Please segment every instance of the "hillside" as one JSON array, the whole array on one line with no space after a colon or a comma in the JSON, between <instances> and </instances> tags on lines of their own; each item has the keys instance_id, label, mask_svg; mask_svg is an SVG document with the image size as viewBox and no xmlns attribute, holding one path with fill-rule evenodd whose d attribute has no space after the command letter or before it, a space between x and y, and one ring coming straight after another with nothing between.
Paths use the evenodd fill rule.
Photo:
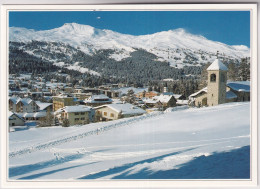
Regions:
<instances>
[{"instance_id":1,"label":"hillside","mask_svg":"<svg viewBox=\"0 0 260 189\"><path fill-rule=\"evenodd\" d=\"M9 172L10 179L35 179L40 180L55 179L203 179L231 179L235 178L248 179L250 174L250 102L241 102L239 103L229 103L212 107L202 108L193 108L169 109L165 112L161 112L132 118L128 118L115 121L63 128L59 127L43 128L34 128L27 130L10 133L9 138L10 151L9 156L10 167Z\"/></svg>"},{"instance_id":2,"label":"hillside","mask_svg":"<svg viewBox=\"0 0 260 189\"><path fill-rule=\"evenodd\" d=\"M102 30L86 25L82 25L74 23L69 23L57 28L49 30L37 31L30 29L10 27L9 69L11 74L18 73L32 72L32 64L36 73L55 72L61 67L67 73L71 70L75 71L80 75L85 74L94 76L91 83L95 83L98 77L102 77L101 80L117 83L119 82L123 83L134 84L138 86L146 85L151 81L158 81L169 78L175 80L195 78L199 78L202 71L206 65L214 61L217 56L217 51L219 51L219 58L226 64L233 64L237 70L242 58L250 57L250 49L242 45L230 46L222 43L209 40L202 36L192 34L182 29L164 31L148 35L137 36L122 34L109 30ZM40 64L40 68L36 67ZM100 83L105 85L105 82Z\"/></svg>"}]
</instances>

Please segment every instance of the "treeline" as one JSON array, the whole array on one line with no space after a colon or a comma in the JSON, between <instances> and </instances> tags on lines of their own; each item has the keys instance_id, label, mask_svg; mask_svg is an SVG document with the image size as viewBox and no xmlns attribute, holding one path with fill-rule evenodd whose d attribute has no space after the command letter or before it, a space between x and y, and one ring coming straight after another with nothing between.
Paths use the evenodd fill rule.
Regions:
<instances>
[{"instance_id":1,"label":"treeline","mask_svg":"<svg viewBox=\"0 0 260 189\"><path fill-rule=\"evenodd\" d=\"M187 99L189 95L193 94L195 92L199 89L200 80L196 79L185 79L187 80L181 79L183 80L167 81L155 81L149 82L149 91L153 90L161 93L164 92L164 88L167 87L168 92L172 92L175 94L181 94Z\"/></svg>"},{"instance_id":2,"label":"treeline","mask_svg":"<svg viewBox=\"0 0 260 189\"><path fill-rule=\"evenodd\" d=\"M185 77L185 75L190 74L196 75L200 74L200 67L185 67L181 69L170 67L168 62L164 62L156 61L157 56L142 49L135 49L136 51L132 52L130 57L117 62L109 56L117 51L112 49L100 50L95 51L93 55L91 56L73 47L61 43L33 41L29 43L10 42L10 64L17 72L20 66L24 72L27 65L33 69L28 68L27 71L38 70L37 65L39 65L40 72L51 71L55 71L58 67L48 65L51 64L49 60L54 60L57 62L63 62L69 64L73 64L79 61L80 66L88 68L101 74L102 76L99 80L103 82L110 79L110 83L117 83L119 82L131 85L142 86L152 80L161 80L166 78L177 79L181 79ZM33 52L35 56L27 54L25 51ZM88 79L87 83L96 83ZM17 58L17 54L19 54Z\"/></svg>"},{"instance_id":3,"label":"treeline","mask_svg":"<svg viewBox=\"0 0 260 189\"><path fill-rule=\"evenodd\" d=\"M69 45L61 43L51 42L32 41L31 43L10 42L9 49L9 67L10 73L25 73L44 74L47 79L55 78L60 81L66 81L65 77L55 74L49 74L47 73L56 72L65 73L71 76L71 81L73 85L79 85L92 87L109 83L123 83L139 87L150 85L152 83L157 83L150 86L162 86L161 80L166 79L172 79L176 82L170 83L168 88L173 92L184 94L187 96L198 88L205 86L207 77L206 70L210 63L203 66L185 66L181 69L171 67L168 62L164 62L156 61L158 57L154 54L150 53L143 49L135 49L135 51L130 54L130 57L117 61L109 57L111 54L118 53L115 49L97 50L93 52L93 55L89 55L80 50L80 48L75 48ZM250 58L243 59L240 61L222 57L222 61L229 67L228 78L230 80L246 80L250 79ZM65 64L72 65L77 62L79 66L93 70L101 74L101 76L95 76L87 73L83 74L74 70L69 70L64 67L62 68L53 65L54 60L57 62L64 62Z\"/></svg>"},{"instance_id":4,"label":"treeline","mask_svg":"<svg viewBox=\"0 0 260 189\"><path fill-rule=\"evenodd\" d=\"M44 60L35 56L31 55L27 53L22 50L17 49L19 48L14 48L10 47L9 54L9 72L10 74L23 73L41 73L57 71L59 68L52 63Z\"/></svg>"}]
</instances>

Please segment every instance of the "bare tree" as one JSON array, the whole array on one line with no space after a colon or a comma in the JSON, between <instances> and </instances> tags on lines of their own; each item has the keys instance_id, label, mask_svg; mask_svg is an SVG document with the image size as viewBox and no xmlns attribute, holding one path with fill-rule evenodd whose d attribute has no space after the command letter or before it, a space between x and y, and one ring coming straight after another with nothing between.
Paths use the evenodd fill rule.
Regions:
<instances>
[{"instance_id":1,"label":"bare tree","mask_svg":"<svg viewBox=\"0 0 260 189\"><path fill-rule=\"evenodd\" d=\"M46 117L45 117L40 121L40 125L38 126L42 127L45 127L52 126L54 122L54 117L49 109L48 109L46 113Z\"/></svg>"}]
</instances>

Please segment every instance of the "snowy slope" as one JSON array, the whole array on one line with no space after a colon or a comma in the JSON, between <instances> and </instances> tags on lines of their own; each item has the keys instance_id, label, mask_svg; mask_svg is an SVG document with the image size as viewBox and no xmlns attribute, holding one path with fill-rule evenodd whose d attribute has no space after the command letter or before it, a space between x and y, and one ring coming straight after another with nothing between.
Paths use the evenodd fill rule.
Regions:
<instances>
[{"instance_id":1,"label":"snowy slope","mask_svg":"<svg viewBox=\"0 0 260 189\"><path fill-rule=\"evenodd\" d=\"M131 52L135 51L135 48L140 48L156 55L159 61L169 61L171 66L175 66L182 67L182 61L188 61L190 56L194 57L193 61L197 61L199 63L204 63L211 62L216 58L215 55L218 50L221 56L229 58L237 59L250 56L250 49L247 47L242 45L230 46L222 43L209 40L202 36L198 35L194 35L185 31L184 29L179 29L159 32L149 35L144 35L136 36L118 33L110 30L99 29L86 25L82 25L74 23L67 23L60 27L50 30L38 31L22 28L10 27L10 41L23 42L29 42L33 40L51 42L60 42L69 44L74 47L79 49L88 54L93 54L96 50L105 49L111 49L115 51L110 57L118 61L124 58L129 57Z\"/></svg>"},{"instance_id":2,"label":"snowy slope","mask_svg":"<svg viewBox=\"0 0 260 189\"><path fill-rule=\"evenodd\" d=\"M247 101L239 103L230 103L208 108L175 109L162 113L149 114L137 117L124 119L111 122L96 123L83 126L64 128L59 127L35 129L10 133L10 150L9 157L10 167L9 171L10 179L36 179L40 180L51 179L120 179L125 178L129 179L152 178L160 179L189 178L249 178L250 115L250 105Z\"/></svg>"}]
</instances>

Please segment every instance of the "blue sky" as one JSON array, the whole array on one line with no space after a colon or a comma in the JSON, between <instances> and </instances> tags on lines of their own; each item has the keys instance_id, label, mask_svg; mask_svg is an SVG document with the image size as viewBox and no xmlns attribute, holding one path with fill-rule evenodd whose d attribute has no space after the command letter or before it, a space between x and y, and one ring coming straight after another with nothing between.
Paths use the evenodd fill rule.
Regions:
<instances>
[{"instance_id":1,"label":"blue sky","mask_svg":"<svg viewBox=\"0 0 260 189\"><path fill-rule=\"evenodd\" d=\"M41 12L9 12L9 26L21 27L38 30L44 30L56 28L61 26L65 23L71 23L73 22L81 24L90 25L96 28L113 30L121 33L135 35L140 35L149 34L172 29L183 28L191 33L202 35L208 39L225 43L229 45L243 45L250 46L250 11L83 11L65 12L61 11L49 12L43 11Z\"/></svg>"}]
</instances>

